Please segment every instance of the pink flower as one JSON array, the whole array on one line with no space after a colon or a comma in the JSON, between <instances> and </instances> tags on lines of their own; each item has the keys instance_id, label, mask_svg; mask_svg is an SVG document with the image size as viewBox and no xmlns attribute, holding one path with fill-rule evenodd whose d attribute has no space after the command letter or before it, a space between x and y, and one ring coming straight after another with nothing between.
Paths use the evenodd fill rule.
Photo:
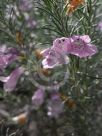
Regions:
<instances>
[{"instance_id":1,"label":"pink flower","mask_svg":"<svg viewBox=\"0 0 102 136\"><path fill-rule=\"evenodd\" d=\"M53 47L52 48L58 53L63 54L61 55L66 55L66 54L70 53L71 47L70 42L70 38L62 37L63 38L58 38L53 41Z\"/></svg>"},{"instance_id":2,"label":"pink flower","mask_svg":"<svg viewBox=\"0 0 102 136\"><path fill-rule=\"evenodd\" d=\"M62 64L66 64L69 63L69 58L65 55L63 55L58 52L56 52L53 48L51 49L51 48L44 51L46 52L43 52L43 55L45 55L45 58L42 62L43 68L48 69L49 68L53 68Z\"/></svg>"},{"instance_id":3,"label":"pink flower","mask_svg":"<svg viewBox=\"0 0 102 136\"><path fill-rule=\"evenodd\" d=\"M20 68L16 68L10 75L6 77L2 77L1 75L0 80L0 81L4 82L4 89L6 92L10 92L14 90L20 77L24 72L24 68L22 67L18 67Z\"/></svg>"},{"instance_id":4,"label":"pink flower","mask_svg":"<svg viewBox=\"0 0 102 136\"><path fill-rule=\"evenodd\" d=\"M39 89L37 89L34 93L34 95L32 97L32 103L37 107L41 106L43 103L44 102L45 90Z\"/></svg>"},{"instance_id":5,"label":"pink flower","mask_svg":"<svg viewBox=\"0 0 102 136\"><path fill-rule=\"evenodd\" d=\"M60 53L61 54L65 55L72 54L77 56L81 58L91 56L97 53L98 52L96 46L95 46L90 43L91 41L90 37L87 35L83 35L85 36L73 36L68 38L64 37L55 39L53 43L53 49Z\"/></svg>"},{"instance_id":6,"label":"pink flower","mask_svg":"<svg viewBox=\"0 0 102 136\"><path fill-rule=\"evenodd\" d=\"M18 59L18 51L14 48L8 48L5 46L1 46L0 49L0 69L2 70L7 67L7 66L13 62Z\"/></svg>"},{"instance_id":7,"label":"pink flower","mask_svg":"<svg viewBox=\"0 0 102 136\"><path fill-rule=\"evenodd\" d=\"M48 111L47 113L49 117L53 117L57 118L59 115L60 114L64 111L64 105L61 100L59 96L56 92L55 92L51 94L51 98L48 102L48 103L47 107Z\"/></svg>"},{"instance_id":8,"label":"pink flower","mask_svg":"<svg viewBox=\"0 0 102 136\"><path fill-rule=\"evenodd\" d=\"M46 48L48 49L43 49L45 50L41 51L41 54L44 56L42 57L47 57L45 56L49 55L49 53L51 50L51 48Z\"/></svg>"},{"instance_id":9,"label":"pink flower","mask_svg":"<svg viewBox=\"0 0 102 136\"><path fill-rule=\"evenodd\" d=\"M72 54L78 56L78 57L83 58L91 56L97 53L98 51L96 46L90 43L91 40L89 36L87 35L83 35L85 36L72 36L70 39L70 46L71 44L70 54Z\"/></svg>"},{"instance_id":10,"label":"pink flower","mask_svg":"<svg viewBox=\"0 0 102 136\"><path fill-rule=\"evenodd\" d=\"M43 68L47 69L48 68L54 68L54 67L59 65L59 62L55 51L51 49L50 50L48 53L48 54L42 62Z\"/></svg>"},{"instance_id":11,"label":"pink flower","mask_svg":"<svg viewBox=\"0 0 102 136\"><path fill-rule=\"evenodd\" d=\"M5 68L14 61L17 60L17 56L16 55L8 54L6 55L0 55L0 69L3 70Z\"/></svg>"},{"instance_id":12,"label":"pink flower","mask_svg":"<svg viewBox=\"0 0 102 136\"><path fill-rule=\"evenodd\" d=\"M91 56L97 53L98 51L96 46L90 43L91 41L90 37L87 35L83 35L85 36L73 36L69 38L64 37L55 39L53 42L53 46L50 48L48 48L41 52L41 53L45 58L42 62L43 67L46 68L53 68L62 64L68 64L69 62L69 58L66 56L70 54L75 55L81 58L83 58Z\"/></svg>"}]
</instances>

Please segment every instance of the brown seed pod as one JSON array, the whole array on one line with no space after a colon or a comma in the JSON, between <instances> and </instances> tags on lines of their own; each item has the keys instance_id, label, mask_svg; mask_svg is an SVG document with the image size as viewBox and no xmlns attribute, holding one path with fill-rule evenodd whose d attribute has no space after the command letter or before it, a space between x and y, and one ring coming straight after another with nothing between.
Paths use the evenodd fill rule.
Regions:
<instances>
[{"instance_id":1,"label":"brown seed pod","mask_svg":"<svg viewBox=\"0 0 102 136\"><path fill-rule=\"evenodd\" d=\"M42 55L40 50L38 49L35 50L35 55L37 59L42 59L43 57L43 55Z\"/></svg>"},{"instance_id":2,"label":"brown seed pod","mask_svg":"<svg viewBox=\"0 0 102 136\"><path fill-rule=\"evenodd\" d=\"M76 104L74 100L73 100L67 96L61 93L59 93L59 95L62 100L63 102L64 100L64 102L69 108L74 109L76 108Z\"/></svg>"},{"instance_id":3,"label":"brown seed pod","mask_svg":"<svg viewBox=\"0 0 102 136\"><path fill-rule=\"evenodd\" d=\"M20 46L24 45L24 40L22 32L18 31L16 33L16 41Z\"/></svg>"},{"instance_id":4,"label":"brown seed pod","mask_svg":"<svg viewBox=\"0 0 102 136\"><path fill-rule=\"evenodd\" d=\"M41 70L41 74L42 73L46 76L50 76L51 74L51 70L42 68Z\"/></svg>"},{"instance_id":5,"label":"brown seed pod","mask_svg":"<svg viewBox=\"0 0 102 136\"><path fill-rule=\"evenodd\" d=\"M16 124L23 125L27 122L27 113L21 113L21 114L17 116L12 118L12 122L13 120Z\"/></svg>"}]
</instances>

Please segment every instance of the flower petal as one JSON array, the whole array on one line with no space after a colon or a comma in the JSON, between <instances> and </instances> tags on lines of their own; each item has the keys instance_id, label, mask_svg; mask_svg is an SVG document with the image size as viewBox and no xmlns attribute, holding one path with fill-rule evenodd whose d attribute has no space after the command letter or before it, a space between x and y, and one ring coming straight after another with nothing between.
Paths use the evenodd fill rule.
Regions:
<instances>
[{"instance_id":1,"label":"flower petal","mask_svg":"<svg viewBox=\"0 0 102 136\"><path fill-rule=\"evenodd\" d=\"M71 47L70 54L76 55L77 56L81 58L83 58L91 56L97 53L98 51L96 46L91 44L90 41L90 37L88 35L80 36L75 36L77 35L71 37L71 43L70 41Z\"/></svg>"},{"instance_id":2,"label":"flower petal","mask_svg":"<svg viewBox=\"0 0 102 136\"><path fill-rule=\"evenodd\" d=\"M57 118L59 115L60 114L64 111L63 107L64 109L64 105L61 100L59 96L56 92L55 92L51 94L51 99L49 99L47 107L48 111L47 113L49 117L53 117Z\"/></svg>"},{"instance_id":3,"label":"flower petal","mask_svg":"<svg viewBox=\"0 0 102 136\"><path fill-rule=\"evenodd\" d=\"M24 73L24 68L22 67L18 67L20 68L17 68L7 77L8 81L7 79L5 83L4 84L4 89L6 92L10 92L14 90L18 81L19 77ZM5 77L5 79L6 79L6 78Z\"/></svg>"},{"instance_id":4,"label":"flower petal","mask_svg":"<svg viewBox=\"0 0 102 136\"><path fill-rule=\"evenodd\" d=\"M5 68L14 61L17 60L18 56L16 55L10 54L6 54L8 55L0 55L0 69L4 69Z\"/></svg>"},{"instance_id":5,"label":"flower petal","mask_svg":"<svg viewBox=\"0 0 102 136\"><path fill-rule=\"evenodd\" d=\"M32 103L37 107L41 106L43 103L44 102L45 90L39 89L37 89L32 97Z\"/></svg>"},{"instance_id":6,"label":"flower petal","mask_svg":"<svg viewBox=\"0 0 102 136\"><path fill-rule=\"evenodd\" d=\"M48 55L51 49L52 48L48 48L46 49L42 51L41 50L41 54L45 57Z\"/></svg>"},{"instance_id":7,"label":"flower petal","mask_svg":"<svg viewBox=\"0 0 102 136\"><path fill-rule=\"evenodd\" d=\"M87 35L83 35L85 36L80 36L80 37L84 42L89 43L91 42L91 40L89 36Z\"/></svg>"},{"instance_id":8,"label":"flower petal","mask_svg":"<svg viewBox=\"0 0 102 136\"><path fill-rule=\"evenodd\" d=\"M53 49L58 53L64 55L69 53L67 52L69 52L71 47L70 43L70 39L65 37L61 37L63 38L58 38L53 41Z\"/></svg>"},{"instance_id":9,"label":"flower petal","mask_svg":"<svg viewBox=\"0 0 102 136\"><path fill-rule=\"evenodd\" d=\"M9 76L7 77L0 76L0 81L5 82L7 82L8 81L10 77Z\"/></svg>"}]
</instances>

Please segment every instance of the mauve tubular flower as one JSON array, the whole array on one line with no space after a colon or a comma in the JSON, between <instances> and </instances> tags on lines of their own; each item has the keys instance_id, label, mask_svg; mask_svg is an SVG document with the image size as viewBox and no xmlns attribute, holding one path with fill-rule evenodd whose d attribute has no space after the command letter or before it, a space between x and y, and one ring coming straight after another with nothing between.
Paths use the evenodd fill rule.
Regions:
<instances>
[{"instance_id":1,"label":"mauve tubular flower","mask_svg":"<svg viewBox=\"0 0 102 136\"><path fill-rule=\"evenodd\" d=\"M43 49L45 50L41 51L42 56L45 57L48 55L49 55L49 53L51 50L51 48L46 48L48 49Z\"/></svg>"},{"instance_id":2,"label":"mauve tubular flower","mask_svg":"<svg viewBox=\"0 0 102 136\"><path fill-rule=\"evenodd\" d=\"M55 52L53 51L55 50L50 50L49 54L48 54L42 62L43 68L47 69L50 68L54 68L54 67L59 65L59 62Z\"/></svg>"},{"instance_id":3,"label":"mauve tubular flower","mask_svg":"<svg viewBox=\"0 0 102 136\"><path fill-rule=\"evenodd\" d=\"M57 53L58 51L58 53L63 55L68 54L68 51L69 53L71 49L70 40L71 39L64 37L60 38L58 38L53 41L53 47L52 47Z\"/></svg>"},{"instance_id":4,"label":"mauve tubular flower","mask_svg":"<svg viewBox=\"0 0 102 136\"><path fill-rule=\"evenodd\" d=\"M34 106L38 108L38 107L42 105L44 101L45 91L45 90L38 88L40 89L38 89L35 91L33 96L32 97L32 102L34 105Z\"/></svg>"},{"instance_id":5,"label":"mauve tubular flower","mask_svg":"<svg viewBox=\"0 0 102 136\"><path fill-rule=\"evenodd\" d=\"M91 56L97 53L98 52L97 47L93 45L90 43L91 41L90 37L87 35L83 35L85 36L73 36L68 38L64 37L55 39L53 43L53 46L54 50L55 50L61 54L64 54L62 55L67 54L65 55L72 54L78 56L81 58Z\"/></svg>"},{"instance_id":6,"label":"mauve tubular flower","mask_svg":"<svg viewBox=\"0 0 102 136\"><path fill-rule=\"evenodd\" d=\"M45 57L48 55L51 50L54 50L57 54L62 55L68 54L69 51L70 53L71 47L70 42L70 38L62 37L60 38L58 38L53 41L53 46L50 48L44 49L46 50L41 51L41 54Z\"/></svg>"},{"instance_id":7,"label":"mauve tubular flower","mask_svg":"<svg viewBox=\"0 0 102 136\"><path fill-rule=\"evenodd\" d=\"M53 49L50 49L50 52L49 50L48 54L42 62L43 68L47 69L50 68L50 69L60 65L63 64L68 64L69 62L69 58L65 55L63 55L57 52ZM47 52L46 53L47 55Z\"/></svg>"},{"instance_id":8,"label":"mauve tubular flower","mask_svg":"<svg viewBox=\"0 0 102 136\"><path fill-rule=\"evenodd\" d=\"M24 72L24 68L23 67L19 67L15 69L8 77L4 77L2 76L0 77L0 81L4 82L4 90L7 92L12 92L15 88L20 77Z\"/></svg>"},{"instance_id":9,"label":"mauve tubular flower","mask_svg":"<svg viewBox=\"0 0 102 136\"><path fill-rule=\"evenodd\" d=\"M0 69L2 70L7 67L7 66L13 62L18 59L18 54L19 54L17 50L14 48L6 48L6 46L1 46L0 49Z\"/></svg>"},{"instance_id":10,"label":"mauve tubular flower","mask_svg":"<svg viewBox=\"0 0 102 136\"><path fill-rule=\"evenodd\" d=\"M74 35L76 36L73 36L68 38L64 37L55 39L53 42L53 46L50 48L48 48L42 51L41 53L45 58L42 62L43 68L53 68L62 64L67 64L69 63L69 59L67 55L71 54L74 55L79 56L77 57L84 58L89 57L97 53L98 51L96 46L92 44L91 45L91 40L89 36L88 35L78 36Z\"/></svg>"},{"instance_id":11,"label":"mauve tubular flower","mask_svg":"<svg viewBox=\"0 0 102 136\"><path fill-rule=\"evenodd\" d=\"M33 5L32 0L19 0L19 9L24 12L31 11L33 7Z\"/></svg>"},{"instance_id":12,"label":"mauve tubular flower","mask_svg":"<svg viewBox=\"0 0 102 136\"><path fill-rule=\"evenodd\" d=\"M67 64L69 63L69 59L67 55L70 50L71 50L70 39L65 37L61 37L63 38L58 38L53 41L53 46L50 48L48 48L42 51L41 53L45 58L42 62L43 68L53 68L62 64Z\"/></svg>"},{"instance_id":13,"label":"mauve tubular flower","mask_svg":"<svg viewBox=\"0 0 102 136\"><path fill-rule=\"evenodd\" d=\"M59 115L60 114L64 111L64 105L61 100L58 94L59 93L54 92L53 94L52 92L51 98L48 102L47 107L48 110L47 114L49 117L53 117L57 118Z\"/></svg>"},{"instance_id":14,"label":"mauve tubular flower","mask_svg":"<svg viewBox=\"0 0 102 136\"><path fill-rule=\"evenodd\" d=\"M3 70L5 68L14 61L17 60L18 57L16 55L8 54L6 55L0 55L0 69Z\"/></svg>"},{"instance_id":15,"label":"mauve tubular flower","mask_svg":"<svg viewBox=\"0 0 102 136\"><path fill-rule=\"evenodd\" d=\"M96 46L90 43L91 40L89 36L87 35L83 35L85 36L72 36L70 39L70 43L71 47L70 54L76 55L77 56L81 58L84 58L89 57L97 53L98 51Z\"/></svg>"},{"instance_id":16,"label":"mauve tubular flower","mask_svg":"<svg viewBox=\"0 0 102 136\"><path fill-rule=\"evenodd\" d=\"M55 51L57 56L63 55L62 56L70 54L73 54L78 56L81 57L80 52L82 52L82 55L83 53L83 52L88 55L84 55L81 56L84 57L91 56L98 52L97 47L94 45L93 45L90 43L91 41L90 37L88 35L78 36L76 35L68 38L64 37L55 39L53 42L53 46L50 48L48 48L44 50L41 52L44 57L48 56L49 54L52 50Z\"/></svg>"}]
</instances>

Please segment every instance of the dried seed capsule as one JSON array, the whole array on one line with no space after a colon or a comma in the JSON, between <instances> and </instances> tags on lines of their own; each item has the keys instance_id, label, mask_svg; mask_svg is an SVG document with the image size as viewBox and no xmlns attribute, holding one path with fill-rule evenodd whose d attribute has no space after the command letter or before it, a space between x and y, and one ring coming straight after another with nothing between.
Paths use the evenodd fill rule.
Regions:
<instances>
[{"instance_id":1,"label":"dried seed capsule","mask_svg":"<svg viewBox=\"0 0 102 136\"><path fill-rule=\"evenodd\" d=\"M27 113L21 113L21 114L12 118L12 121L16 123L16 124L23 125L27 122Z\"/></svg>"},{"instance_id":2,"label":"dried seed capsule","mask_svg":"<svg viewBox=\"0 0 102 136\"><path fill-rule=\"evenodd\" d=\"M38 49L35 50L35 55L38 60L44 57L42 56L44 55L42 55L40 50Z\"/></svg>"}]
</instances>

